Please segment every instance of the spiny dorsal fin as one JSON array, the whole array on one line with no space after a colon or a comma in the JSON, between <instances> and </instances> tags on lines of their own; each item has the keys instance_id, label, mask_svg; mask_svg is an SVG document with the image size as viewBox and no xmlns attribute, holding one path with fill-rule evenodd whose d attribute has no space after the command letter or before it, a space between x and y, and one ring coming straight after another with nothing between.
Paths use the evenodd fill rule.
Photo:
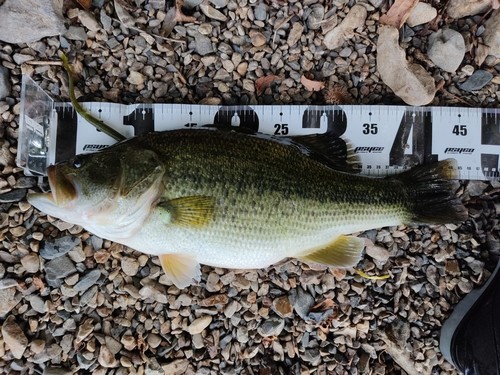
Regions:
<instances>
[{"instance_id":1,"label":"spiny dorsal fin","mask_svg":"<svg viewBox=\"0 0 500 375\"><path fill-rule=\"evenodd\" d=\"M205 196L189 196L185 197L182 197L160 202L158 206L168 211L170 215L170 222L173 224L192 227L201 227L211 222L214 218L215 206L215 200L213 197Z\"/></svg>"},{"instance_id":2,"label":"spiny dorsal fin","mask_svg":"<svg viewBox=\"0 0 500 375\"><path fill-rule=\"evenodd\" d=\"M290 137L293 142L308 149L310 151L309 156L315 160L324 164L335 170L351 173L359 173L359 168L360 160L358 155L354 153L354 149L348 140L338 137L332 132L328 132L321 134L316 134L301 136L296 136Z\"/></svg>"},{"instance_id":3,"label":"spiny dorsal fin","mask_svg":"<svg viewBox=\"0 0 500 375\"><path fill-rule=\"evenodd\" d=\"M177 288L182 289L192 284L193 280L199 281L200 277L201 277L200 264L192 257L180 254L164 254L159 256L160 261L163 269L166 274Z\"/></svg>"},{"instance_id":4,"label":"spiny dorsal fin","mask_svg":"<svg viewBox=\"0 0 500 375\"><path fill-rule=\"evenodd\" d=\"M340 236L329 244L319 249L312 250L311 252L298 258L301 259L331 266L344 267L351 267L356 265L360 261L365 244L364 240L361 238L350 236Z\"/></svg>"}]
</instances>

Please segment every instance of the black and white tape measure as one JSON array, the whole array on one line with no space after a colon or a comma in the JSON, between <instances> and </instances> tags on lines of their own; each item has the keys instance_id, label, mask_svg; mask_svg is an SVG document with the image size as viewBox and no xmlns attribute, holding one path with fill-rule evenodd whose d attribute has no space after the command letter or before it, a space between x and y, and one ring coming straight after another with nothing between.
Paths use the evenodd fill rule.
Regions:
<instances>
[{"instance_id":1,"label":"black and white tape measure","mask_svg":"<svg viewBox=\"0 0 500 375\"><path fill-rule=\"evenodd\" d=\"M360 158L362 175L385 176L416 165L449 158L457 159L460 179L481 180L500 180L500 109L463 108L459 107L421 107L369 105L323 106L289 105L216 106L181 104L141 104L127 105L91 102L82 104L88 111L127 137L131 137L147 132L215 124L247 128L254 131L282 136L307 135L329 131L350 141ZM23 83L23 92L18 164L24 168L27 174L44 174L47 166L69 158L79 153L94 152L114 143L115 140L99 131L85 120L77 115L70 103L55 103L28 77Z\"/></svg>"}]
</instances>

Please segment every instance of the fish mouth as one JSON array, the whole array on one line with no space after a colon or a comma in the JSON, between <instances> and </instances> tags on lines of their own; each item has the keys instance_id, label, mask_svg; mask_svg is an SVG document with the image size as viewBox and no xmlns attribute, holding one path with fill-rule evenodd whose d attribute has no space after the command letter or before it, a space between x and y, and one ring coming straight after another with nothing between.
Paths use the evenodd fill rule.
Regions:
<instances>
[{"instance_id":1,"label":"fish mouth","mask_svg":"<svg viewBox=\"0 0 500 375\"><path fill-rule=\"evenodd\" d=\"M52 198L56 205L60 206L65 204L73 200L77 197L77 191L75 186L70 178L65 174L56 165L52 165L47 168L47 172L49 183L51 190Z\"/></svg>"}]
</instances>

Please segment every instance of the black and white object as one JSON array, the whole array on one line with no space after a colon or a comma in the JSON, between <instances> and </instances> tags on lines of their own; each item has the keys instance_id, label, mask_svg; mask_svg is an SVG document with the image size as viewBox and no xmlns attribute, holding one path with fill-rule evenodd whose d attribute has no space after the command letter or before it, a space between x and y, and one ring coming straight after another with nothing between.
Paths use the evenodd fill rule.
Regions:
<instances>
[{"instance_id":1,"label":"black and white object","mask_svg":"<svg viewBox=\"0 0 500 375\"><path fill-rule=\"evenodd\" d=\"M449 158L457 159L460 179L485 180L500 180L500 109L490 109L450 107L421 107L368 105L317 106L297 105L214 106L183 104L139 104L127 105L91 102L82 104L86 109L125 136L130 137L152 131L159 131L213 124L247 128L259 132L281 136L307 135L330 131L338 136L349 140L360 158L362 175L383 176L396 173L416 165ZM22 106L20 126L18 164L25 169L26 174L43 175L47 166L70 158L76 154L94 152L114 143L114 139L99 131L85 120L77 115L70 103L55 102L28 77L23 82Z\"/></svg>"}]
</instances>

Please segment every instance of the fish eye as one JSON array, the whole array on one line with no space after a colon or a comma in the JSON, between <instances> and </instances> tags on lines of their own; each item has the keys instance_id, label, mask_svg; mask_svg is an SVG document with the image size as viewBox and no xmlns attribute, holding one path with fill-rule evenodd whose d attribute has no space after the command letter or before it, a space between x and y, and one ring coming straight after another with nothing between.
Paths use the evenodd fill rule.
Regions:
<instances>
[{"instance_id":1,"label":"fish eye","mask_svg":"<svg viewBox=\"0 0 500 375\"><path fill-rule=\"evenodd\" d=\"M82 158L79 156L75 156L72 163L73 167L77 169L81 168L83 166L84 162L83 158Z\"/></svg>"}]
</instances>

